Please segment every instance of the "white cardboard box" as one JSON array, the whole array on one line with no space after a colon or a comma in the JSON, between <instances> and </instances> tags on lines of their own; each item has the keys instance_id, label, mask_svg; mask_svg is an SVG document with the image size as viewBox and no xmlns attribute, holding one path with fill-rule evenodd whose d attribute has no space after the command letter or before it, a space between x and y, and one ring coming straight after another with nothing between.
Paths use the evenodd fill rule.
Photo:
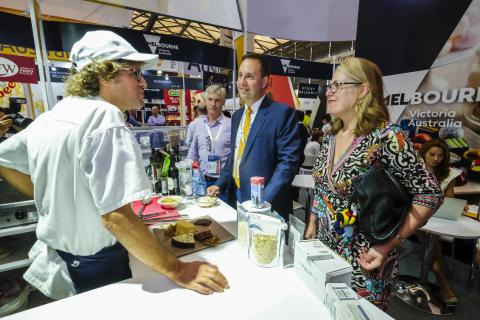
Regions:
<instances>
[{"instance_id":1,"label":"white cardboard box","mask_svg":"<svg viewBox=\"0 0 480 320\"><path fill-rule=\"evenodd\" d=\"M313 240L302 240L297 242L295 246L294 268L296 273L321 301L325 302L325 289L327 283L344 283L349 286L351 285L352 271L352 266L332 250L317 239Z\"/></svg>"},{"instance_id":2,"label":"white cardboard box","mask_svg":"<svg viewBox=\"0 0 480 320\"><path fill-rule=\"evenodd\" d=\"M329 283L326 285L325 304L330 313L330 318L333 320L368 320L372 319L365 309L359 304L359 300L356 292L345 284L341 283Z\"/></svg>"}]
</instances>

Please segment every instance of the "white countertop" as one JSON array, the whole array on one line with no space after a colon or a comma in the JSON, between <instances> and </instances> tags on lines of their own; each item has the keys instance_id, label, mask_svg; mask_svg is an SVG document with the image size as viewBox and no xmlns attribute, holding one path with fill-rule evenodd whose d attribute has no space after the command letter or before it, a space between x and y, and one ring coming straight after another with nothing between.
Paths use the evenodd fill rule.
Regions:
<instances>
[{"instance_id":1,"label":"white countertop","mask_svg":"<svg viewBox=\"0 0 480 320\"><path fill-rule=\"evenodd\" d=\"M463 195L480 194L480 183L475 181L471 181L469 180L465 185L461 186L456 186L454 187L454 191L455 195Z\"/></svg>"},{"instance_id":2,"label":"white countertop","mask_svg":"<svg viewBox=\"0 0 480 320\"><path fill-rule=\"evenodd\" d=\"M195 319L216 319L264 319L287 320L312 318L329 320L328 311L295 274L293 269L259 267L250 262L235 240L221 244L215 248L211 248L183 257L182 260L205 260L217 265L227 278L231 288L223 293L206 296L178 287L159 274L152 271L136 259L132 259L133 278L100 288L7 317L6 319L83 319ZM227 230L236 236L236 212L222 202L218 207L206 209L191 205L180 212L190 214L192 218L208 214L223 225ZM393 319L363 299L361 303L368 311L373 319Z\"/></svg>"},{"instance_id":3,"label":"white countertop","mask_svg":"<svg viewBox=\"0 0 480 320\"><path fill-rule=\"evenodd\" d=\"M421 229L428 232L439 235L448 236L465 239L476 239L480 238L480 222L468 217L460 216L457 221L449 220L435 217L431 217L426 224Z\"/></svg>"},{"instance_id":4,"label":"white countertop","mask_svg":"<svg viewBox=\"0 0 480 320\"><path fill-rule=\"evenodd\" d=\"M312 189L314 188L314 183L313 176L310 174L297 174L292 182L292 186L301 188Z\"/></svg>"}]
</instances>

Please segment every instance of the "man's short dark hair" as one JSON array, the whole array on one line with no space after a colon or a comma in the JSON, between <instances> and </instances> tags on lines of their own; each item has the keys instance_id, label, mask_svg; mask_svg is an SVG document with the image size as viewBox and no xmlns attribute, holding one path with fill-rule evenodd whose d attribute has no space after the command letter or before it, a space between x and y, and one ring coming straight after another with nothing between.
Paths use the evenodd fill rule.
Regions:
<instances>
[{"instance_id":1,"label":"man's short dark hair","mask_svg":"<svg viewBox=\"0 0 480 320\"><path fill-rule=\"evenodd\" d=\"M247 59L251 59L259 61L261 65L261 76L264 77L270 75L270 65L266 57L260 54L256 53L251 53L249 52L242 57L242 62Z\"/></svg>"},{"instance_id":2,"label":"man's short dark hair","mask_svg":"<svg viewBox=\"0 0 480 320\"><path fill-rule=\"evenodd\" d=\"M309 116L312 114L312 110L306 110L305 113L308 117Z\"/></svg>"},{"instance_id":3,"label":"man's short dark hair","mask_svg":"<svg viewBox=\"0 0 480 320\"><path fill-rule=\"evenodd\" d=\"M295 110L296 115L297 119L299 122L303 122L304 118L304 114L305 115L303 111L301 110L297 110L299 109Z\"/></svg>"}]
</instances>

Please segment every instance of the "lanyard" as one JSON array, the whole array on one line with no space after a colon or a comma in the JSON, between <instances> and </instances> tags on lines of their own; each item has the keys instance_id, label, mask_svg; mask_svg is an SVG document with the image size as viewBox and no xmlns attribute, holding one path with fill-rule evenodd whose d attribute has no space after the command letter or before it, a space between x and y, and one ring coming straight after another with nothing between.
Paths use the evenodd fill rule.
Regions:
<instances>
[{"instance_id":1,"label":"lanyard","mask_svg":"<svg viewBox=\"0 0 480 320\"><path fill-rule=\"evenodd\" d=\"M215 139L213 139L211 131L209 125L206 123L204 123L205 126L209 135L212 145L212 153L215 153L215 146L218 141L220 136L223 129L224 124L224 120L222 117L222 122L220 127L216 135Z\"/></svg>"}]
</instances>

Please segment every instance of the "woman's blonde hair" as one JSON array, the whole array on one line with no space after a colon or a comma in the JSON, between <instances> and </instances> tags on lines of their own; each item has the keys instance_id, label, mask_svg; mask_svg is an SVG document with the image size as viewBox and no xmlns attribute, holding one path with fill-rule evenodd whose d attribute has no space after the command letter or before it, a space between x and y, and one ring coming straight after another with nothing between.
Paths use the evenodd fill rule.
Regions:
<instances>
[{"instance_id":1,"label":"woman's blonde hair","mask_svg":"<svg viewBox=\"0 0 480 320\"><path fill-rule=\"evenodd\" d=\"M369 91L362 99L357 102L356 111L356 126L354 130L355 136L363 136L371 132L379 126L381 122L389 121L389 113L384 98L384 91L382 74L378 66L369 60L362 58L349 58L336 69L343 73L353 81L369 84ZM343 128L343 123L341 119L337 117L333 122L331 131L333 135L337 133Z\"/></svg>"},{"instance_id":2,"label":"woman's blonde hair","mask_svg":"<svg viewBox=\"0 0 480 320\"><path fill-rule=\"evenodd\" d=\"M139 64L128 61L120 60L113 61L109 60L98 62L94 61L84 67L79 72L74 68L70 69L70 74L66 81L65 89L67 96L77 96L81 97L92 96L98 96L100 89L100 80L113 81L118 76L119 72L128 66L130 67L134 65L136 66Z\"/></svg>"}]
</instances>

